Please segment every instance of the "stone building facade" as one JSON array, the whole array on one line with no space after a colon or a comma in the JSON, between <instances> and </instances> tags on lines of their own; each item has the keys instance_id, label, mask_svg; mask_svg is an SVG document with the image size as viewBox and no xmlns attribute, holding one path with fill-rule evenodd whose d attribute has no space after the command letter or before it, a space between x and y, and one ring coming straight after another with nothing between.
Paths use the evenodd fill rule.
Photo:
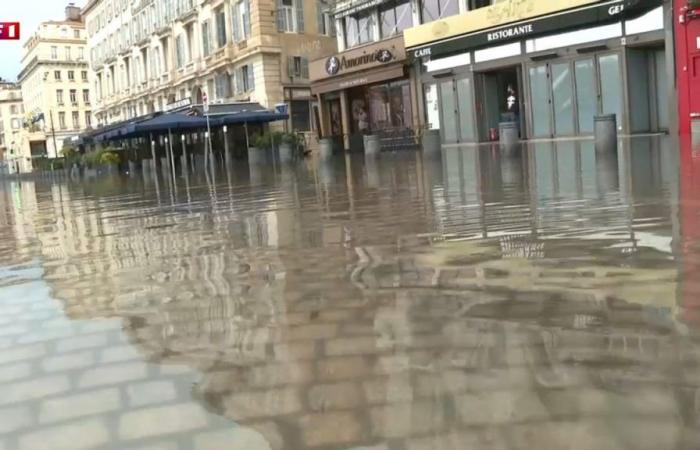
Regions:
<instances>
[{"instance_id":1,"label":"stone building facade","mask_svg":"<svg viewBox=\"0 0 700 450\"><path fill-rule=\"evenodd\" d=\"M24 136L23 121L24 110L22 102L21 88L17 84L0 80L0 170L4 171L8 170L12 172L16 171L16 166L19 162L21 144Z\"/></svg>"},{"instance_id":2,"label":"stone building facade","mask_svg":"<svg viewBox=\"0 0 700 450\"><path fill-rule=\"evenodd\" d=\"M309 87L308 61L335 50L335 41L328 13L329 8L323 1L305 0L142 0L134 2L123 0L92 0L82 9L88 32L88 44L96 103L95 113L98 124L106 125L164 109L166 105L183 100L199 104L206 95L211 103L255 101L269 108L283 102L290 106L290 119L287 126L296 130L309 130L311 126L312 99Z\"/></svg>"},{"instance_id":3,"label":"stone building facade","mask_svg":"<svg viewBox=\"0 0 700 450\"><path fill-rule=\"evenodd\" d=\"M23 157L30 158L46 157L51 158L59 157L65 139L73 137L92 126L92 112L85 30L84 25L81 20L79 8L69 5L66 9L66 20L42 22L37 31L25 42L22 62L22 69L18 77L22 90L22 96L29 126L21 149Z\"/></svg>"}]
</instances>

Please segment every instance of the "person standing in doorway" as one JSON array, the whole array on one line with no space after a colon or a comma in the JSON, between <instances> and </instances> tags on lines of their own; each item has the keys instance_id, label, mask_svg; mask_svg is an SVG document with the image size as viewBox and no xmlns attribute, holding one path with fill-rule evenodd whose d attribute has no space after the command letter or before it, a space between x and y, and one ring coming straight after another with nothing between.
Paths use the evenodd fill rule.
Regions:
<instances>
[{"instance_id":1,"label":"person standing in doorway","mask_svg":"<svg viewBox=\"0 0 700 450\"><path fill-rule=\"evenodd\" d=\"M507 110L506 108L508 120L513 122L517 121L518 111L518 101L516 92L512 85L508 85L507 89L506 104Z\"/></svg>"}]
</instances>

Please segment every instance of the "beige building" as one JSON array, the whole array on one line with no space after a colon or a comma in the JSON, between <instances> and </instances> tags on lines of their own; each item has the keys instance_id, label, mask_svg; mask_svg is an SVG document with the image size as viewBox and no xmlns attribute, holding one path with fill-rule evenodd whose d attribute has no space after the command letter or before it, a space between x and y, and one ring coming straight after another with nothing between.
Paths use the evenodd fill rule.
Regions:
<instances>
[{"instance_id":1,"label":"beige building","mask_svg":"<svg viewBox=\"0 0 700 450\"><path fill-rule=\"evenodd\" d=\"M23 119L24 111L20 86L14 83L4 81L0 79L0 173L6 170L14 173L21 162L19 150L24 138L25 132L23 125Z\"/></svg>"},{"instance_id":2,"label":"beige building","mask_svg":"<svg viewBox=\"0 0 700 450\"><path fill-rule=\"evenodd\" d=\"M257 101L269 109L282 102L289 103L291 115L289 125L292 129L310 130L313 102L309 87L309 61L335 50L334 31L325 2L310 0L144 0L131 2L124 0L90 0L83 10L83 17L87 26L89 54L93 76L93 89L96 95L95 116L98 124L105 125L163 109L167 105L178 101L201 103L205 92L211 102Z\"/></svg>"},{"instance_id":3,"label":"beige building","mask_svg":"<svg viewBox=\"0 0 700 450\"><path fill-rule=\"evenodd\" d=\"M35 158L45 155L50 158L59 156L65 139L75 136L92 125L91 97L87 56L85 28L81 20L79 8L72 5L67 6L65 20L44 22L24 45L24 53L22 61L22 70L17 79L21 85L24 104L30 126L21 150L26 157Z\"/></svg>"}]
</instances>

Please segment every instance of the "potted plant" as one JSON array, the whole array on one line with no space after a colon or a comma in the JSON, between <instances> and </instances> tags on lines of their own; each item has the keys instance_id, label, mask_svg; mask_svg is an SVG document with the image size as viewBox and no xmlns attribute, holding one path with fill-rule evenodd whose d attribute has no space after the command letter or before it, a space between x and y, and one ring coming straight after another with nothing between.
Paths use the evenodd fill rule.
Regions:
<instances>
[{"instance_id":1,"label":"potted plant","mask_svg":"<svg viewBox=\"0 0 700 450\"><path fill-rule=\"evenodd\" d=\"M283 163L288 163L293 161L299 142L298 136L293 133L280 133L279 140L279 151L280 161Z\"/></svg>"},{"instance_id":2,"label":"potted plant","mask_svg":"<svg viewBox=\"0 0 700 450\"><path fill-rule=\"evenodd\" d=\"M120 160L120 156L109 148L104 151L100 152L99 158L99 162L101 166L106 166L107 172L112 173L118 172L117 171Z\"/></svg>"},{"instance_id":3,"label":"potted plant","mask_svg":"<svg viewBox=\"0 0 700 450\"><path fill-rule=\"evenodd\" d=\"M253 135L250 140L250 146L248 149L248 160L250 165L264 163L266 158L266 151L271 147L272 137L270 133L266 133Z\"/></svg>"}]
</instances>

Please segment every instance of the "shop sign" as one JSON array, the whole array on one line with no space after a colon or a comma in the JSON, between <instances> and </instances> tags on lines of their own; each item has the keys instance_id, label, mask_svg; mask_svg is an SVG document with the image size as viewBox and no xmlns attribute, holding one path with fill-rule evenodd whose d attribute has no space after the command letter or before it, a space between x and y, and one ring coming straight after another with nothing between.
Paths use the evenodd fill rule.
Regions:
<instances>
[{"instance_id":1,"label":"shop sign","mask_svg":"<svg viewBox=\"0 0 700 450\"><path fill-rule=\"evenodd\" d=\"M354 14L362 10L366 9L383 4L387 0L371 0L367 1L358 1L352 2L348 8L338 7L334 17L339 18Z\"/></svg>"},{"instance_id":2,"label":"shop sign","mask_svg":"<svg viewBox=\"0 0 700 450\"><path fill-rule=\"evenodd\" d=\"M391 61L395 58L389 49L380 49L375 52L352 58L333 56L327 59L325 67L328 75L333 76L349 68L358 68L375 62L382 63L386 63Z\"/></svg>"},{"instance_id":3,"label":"shop sign","mask_svg":"<svg viewBox=\"0 0 700 450\"><path fill-rule=\"evenodd\" d=\"M390 39L383 40L372 44L350 49L342 53L325 58L312 61L309 66L310 77L312 82L324 80L332 77L339 76L374 68L380 68L388 64L392 64L406 60L406 54L402 36L397 36Z\"/></svg>"},{"instance_id":4,"label":"shop sign","mask_svg":"<svg viewBox=\"0 0 700 450\"><path fill-rule=\"evenodd\" d=\"M661 5L662 0L613 0L593 6L587 6L564 13L547 16L538 19L502 27L469 34L447 40L437 42L428 46L413 49L408 53L412 59L447 56L490 45L566 30L571 30L592 25L635 17Z\"/></svg>"},{"instance_id":5,"label":"shop sign","mask_svg":"<svg viewBox=\"0 0 700 450\"><path fill-rule=\"evenodd\" d=\"M163 112L168 112L177 109L185 108L186 107L191 106L191 99L188 98L184 98L180 100L172 103L167 104L163 108Z\"/></svg>"}]
</instances>

